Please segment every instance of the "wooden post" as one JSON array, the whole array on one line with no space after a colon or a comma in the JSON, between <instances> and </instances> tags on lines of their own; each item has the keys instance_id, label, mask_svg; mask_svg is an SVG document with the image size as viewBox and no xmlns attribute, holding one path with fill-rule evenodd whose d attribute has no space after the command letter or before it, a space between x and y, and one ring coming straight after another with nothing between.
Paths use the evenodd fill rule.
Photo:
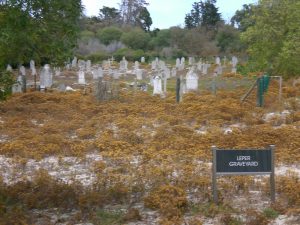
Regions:
<instances>
[{"instance_id":1,"label":"wooden post","mask_svg":"<svg viewBox=\"0 0 300 225\"><path fill-rule=\"evenodd\" d=\"M180 78L177 78L176 85L176 102L179 103L180 101Z\"/></svg>"},{"instance_id":2,"label":"wooden post","mask_svg":"<svg viewBox=\"0 0 300 225\"><path fill-rule=\"evenodd\" d=\"M218 195L217 190L216 173L216 154L217 148L216 146L212 146L212 156L213 154L212 163L212 188L213 202L216 204L218 204Z\"/></svg>"},{"instance_id":3,"label":"wooden post","mask_svg":"<svg viewBox=\"0 0 300 225\"><path fill-rule=\"evenodd\" d=\"M270 180L270 184L271 200L273 204L275 201L275 145L270 145L271 157L271 169Z\"/></svg>"}]
</instances>

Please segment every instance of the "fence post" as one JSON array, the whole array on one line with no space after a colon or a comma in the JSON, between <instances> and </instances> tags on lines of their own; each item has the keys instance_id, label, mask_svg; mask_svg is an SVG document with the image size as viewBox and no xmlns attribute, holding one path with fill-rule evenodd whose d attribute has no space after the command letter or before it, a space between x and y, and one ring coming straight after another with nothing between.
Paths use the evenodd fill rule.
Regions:
<instances>
[{"instance_id":1,"label":"fence post","mask_svg":"<svg viewBox=\"0 0 300 225\"><path fill-rule=\"evenodd\" d=\"M180 101L180 81L181 83L180 78L177 78L176 85L176 102L179 103Z\"/></svg>"}]
</instances>

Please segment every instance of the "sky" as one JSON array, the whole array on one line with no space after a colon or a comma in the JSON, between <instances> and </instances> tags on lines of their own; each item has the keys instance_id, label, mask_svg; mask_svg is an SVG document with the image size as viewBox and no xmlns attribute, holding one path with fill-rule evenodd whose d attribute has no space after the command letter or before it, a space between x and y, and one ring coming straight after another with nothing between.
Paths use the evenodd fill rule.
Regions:
<instances>
[{"instance_id":1,"label":"sky","mask_svg":"<svg viewBox=\"0 0 300 225\"><path fill-rule=\"evenodd\" d=\"M172 26L184 26L184 19L186 14L190 13L192 6L193 2L199 2L199 0L146 0L149 4L147 7L153 22L151 29L155 28L164 29L168 28ZM218 7L219 11L222 15L222 19L228 22L238 9L242 9L243 4L257 3L259 0L217 0L216 6ZM103 6L112 7L119 9L119 4L122 0L81 0L85 8L85 14L88 16L98 16L100 10Z\"/></svg>"}]
</instances>

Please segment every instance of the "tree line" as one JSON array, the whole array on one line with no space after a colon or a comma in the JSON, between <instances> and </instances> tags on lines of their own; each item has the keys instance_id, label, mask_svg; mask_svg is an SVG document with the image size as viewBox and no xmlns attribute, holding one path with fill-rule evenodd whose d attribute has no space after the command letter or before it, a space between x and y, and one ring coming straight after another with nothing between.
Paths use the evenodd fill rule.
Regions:
<instances>
[{"instance_id":1,"label":"tree line","mask_svg":"<svg viewBox=\"0 0 300 225\"><path fill-rule=\"evenodd\" d=\"M257 4L244 5L241 10L237 10L230 23L226 23L222 18L219 10L216 6L216 0L206 0L196 1L191 5L191 9L183 19L185 27L175 26L165 29L151 28L152 18L147 8L148 4L146 0L120 0L119 9L105 6L99 10L99 15L92 17L88 17L83 14L83 7L80 0L53 0L49 1L41 0L0 0L0 66L4 68L9 63L15 66L28 63L33 58L38 64L51 63L62 64L75 55L99 61L111 56L120 57L124 54L134 61L143 55L149 58L157 56L169 58L174 58L182 56L199 56L206 57L210 56L235 54L246 55L249 59L248 64L249 70L258 71L266 71L270 73L284 75L285 77L298 76L300 72L298 62L300 51L300 2L293 0L259 0Z\"/></svg>"}]
</instances>

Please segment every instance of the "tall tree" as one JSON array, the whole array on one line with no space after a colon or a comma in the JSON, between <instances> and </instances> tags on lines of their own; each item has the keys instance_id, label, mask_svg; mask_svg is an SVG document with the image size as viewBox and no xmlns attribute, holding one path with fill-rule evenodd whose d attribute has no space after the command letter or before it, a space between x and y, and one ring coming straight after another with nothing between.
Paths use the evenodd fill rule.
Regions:
<instances>
[{"instance_id":1,"label":"tall tree","mask_svg":"<svg viewBox=\"0 0 300 225\"><path fill-rule=\"evenodd\" d=\"M48 1L42 0L1 0L0 29L0 64L13 63L21 63L28 62L32 58L39 62L47 63L54 62L62 62L68 58L72 53L76 45L79 29L79 20L82 10L81 0L63 0L65 1L55 0Z\"/></svg>"},{"instance_id":2,"label":"tall tree","mask_svg":"<svg viewBox=\"0 0 300 225\"><path fill-rule=\"evenodd\" d=\"M221 15L218 11L218 8L214 5L216 4L216 0L205 0L207 1L194 2L192 6L193 7L190 13L185 15L185 27L189 29L195 28L201 26L211 29L217 25L217 23L221 21Z\"/></svg>"},{"instance_id":3,"label":"tall tree","mask_svg":"<svg viewBox=\"0 0 300 225\"><path fill-rule=\"evenodd\" d=\"M104 6L102 7L104 8L100 9L99 16L100 20L105 23L105 24L109 26L116 23L120 22L121 18L119 10L113 7L112 8L110 7Z\"/></svg>"},{"instance_id":4,"label":"tall tree","mask_svg":"<svg viewBox=\"0 0 300 225\"><path fill-rule=\"evenodd\" d=\"M122 0L121 4L120 5L120 10L123 24L128 25L135 26L139 26L143 29L146 30L150 27L152 23L152 18L151 20L150 14L146 8L148 4L145 0Z\"/></svg>"},{"instance_id":5,"label":"tall tree","mask_svg":"<svg viewBox=\"0 0 300 225\"><path fill-rule=\"evenodd\" d=\"M231 25L237 27L240 31L244 31L250 26L254 25L255 23L255 21L253 17L253 12L256 5L252 4L244 4L242 9L236 11L234 16L231 19Z\"/></svg>"},{"instance_id":6,"label":"tall tree","mask_svg":"<svg viewBox=\"0 0 300 225\"><path fill-rule=\"evenodd\" d=\"M285 77L298 76L300 75L299 59L300 55L300 1L290 0L260 0L256 8L253 13L253 19L255 20L255 24L247 29L242 35L242 39L248 46L248 51L253 62L257 69L271 72L277 74L284 75Z\"/></svg>"}]
</instances>

